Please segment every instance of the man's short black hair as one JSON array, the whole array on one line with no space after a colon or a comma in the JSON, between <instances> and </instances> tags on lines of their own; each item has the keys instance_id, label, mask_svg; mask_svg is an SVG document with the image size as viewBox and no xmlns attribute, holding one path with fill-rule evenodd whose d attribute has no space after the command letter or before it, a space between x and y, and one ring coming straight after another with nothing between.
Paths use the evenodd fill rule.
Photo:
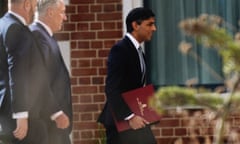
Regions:
<instances>
[{"instance_id":1,"label":"man's short black hair","mask_svg":"<svg viewBox=\"0 0 240 144\"><path fill-rule=\"evenodd\" d=\"M155 15L152 11L152 10L147 8L141 7L137 7L139 8L135 8L131 10L127 16L126 20L127 32L131 32L130 33L133 31L132 22L136 21L138 24L142 24L140 23L144 20L146 20L152 17L155 17Z\"/></svg>"}]
</instances>

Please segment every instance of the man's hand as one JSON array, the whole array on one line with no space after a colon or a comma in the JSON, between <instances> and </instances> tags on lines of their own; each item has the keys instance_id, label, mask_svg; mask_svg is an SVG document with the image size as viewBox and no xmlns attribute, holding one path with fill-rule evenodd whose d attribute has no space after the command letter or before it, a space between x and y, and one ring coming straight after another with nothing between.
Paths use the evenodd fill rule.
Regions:
<instances>
[{"instance_id":1,"label":"man's hand","mask_svg":"<svg viewBox=\"0 0 240 144\"><path fill-rule=\"evenodd\" d=\"M68 116L64 113L60 115L55 119L55 120L57 128L64 129L68 127L69 127L70 124Z\"/></svg>"},{"instance_id":2,"label":"man's hand","mask_svg":"<svg viewBox=\"0 0 240 144\"><path fill-rule=\"evenodd\" d=\"M135 115L134 117L129 120L129 124L131 128L135 130L138 129L145 127L145 125L149 123L148 121L147 121L143 118L139 116Z\"/></svg>"},{"instance_id":3,"label":"man's hand","mask_svg":"<svg viewBox=\"0 0 240 144\"><path fill-rule=\"evenodd\" d=\"M13 134L16 138L20 140L24 139L27 135L28 129L28 119L26 118L19 118L21 119L16 119L16 128L13 132Z\"/></svg>"}]
</instances>

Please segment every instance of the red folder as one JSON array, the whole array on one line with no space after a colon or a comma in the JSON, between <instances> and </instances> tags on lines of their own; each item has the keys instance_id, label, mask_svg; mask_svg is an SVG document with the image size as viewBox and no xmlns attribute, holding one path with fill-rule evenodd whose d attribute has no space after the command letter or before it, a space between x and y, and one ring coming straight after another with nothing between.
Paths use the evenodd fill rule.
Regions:
<instances>
[{"instance_id":1,"label":"red folder","mask_svg":"<svg viewBox=\"0 0 240 144\"><path fill-rule=\"evenodd\" d=\"M133 113L142 117L147 120L150 124L153 124L159 122L160 118L161 118L159 114L154 110L148 106L148 104L149 98L153 96L154 92L154 88L152 84L151 85L147 85L147 86L136 89L123 93L122 96L125 101L133 112ZM131 129L131 128L128 123L128 121L122 120L123 121L118 121L115 119L114 119L118 131L121 132L126 130Z\"/></svg>"}]
</instances>

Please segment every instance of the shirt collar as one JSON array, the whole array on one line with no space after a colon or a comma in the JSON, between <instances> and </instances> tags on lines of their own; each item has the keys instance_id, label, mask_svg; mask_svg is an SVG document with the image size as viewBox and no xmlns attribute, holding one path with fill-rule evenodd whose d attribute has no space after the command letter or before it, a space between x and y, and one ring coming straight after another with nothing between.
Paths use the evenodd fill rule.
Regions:
<instances>
[{"instance_id":1,"label":"shirt collar","mask_svg":"<svg viewBox=\"0 0 240 144\"><path fill-rule=\"evenodd\" d=\"M53 33L49 26L47 25L43 22L39 20L36 20L36 22L42 25L46 30L50 36L53 36Z\"/></svg>"},{"instance_id":2,"label":"shirt collar","mask_svg":"<svg viewBox=\"0 0 240 144\"><path fill-rule=\"evenodd\" d=\"M126 34L126 35L134 45L137 50L140 46L140 43L129 33Z\"/></svg>"},{"instance_id":3,"label":"shirt collar","mask_svg":"<svg viewBox=\"0 0 240 144\"><path fill-rule=\"evenodd\" d=\"M27 24L25 19L20 15L10 10L8 12L16 17L18 18L16 19L19 19L26 27Z\"/></svg>"}]
</instances>

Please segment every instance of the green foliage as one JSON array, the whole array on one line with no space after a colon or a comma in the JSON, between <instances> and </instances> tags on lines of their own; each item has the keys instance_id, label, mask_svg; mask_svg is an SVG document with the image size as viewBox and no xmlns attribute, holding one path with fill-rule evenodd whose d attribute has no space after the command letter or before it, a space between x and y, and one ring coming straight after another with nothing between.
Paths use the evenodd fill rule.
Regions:
<instances>
[{"instance_id":1,"label":"green foliage","mask_svg":"<svg viewBox=\"0 0 240 144\"><path fill-rule=\"evenodd\" d=\"M212 110L216 111L224 105L224 99L221 95L223 94L215 93L200 93L199 95L198 93L196 97L195 95L196 100L198 105L205 106L203 107L210 108Z\"/></svg>"},{"instance_id":2,"label":"green foliage","mask_svg":"<svg viewBox=\"0 0 240 144\"><path fill-rule=\"evenodd\" d=\"M190 105L195 105L196 103L195 99L194 98L194 94L195 96L196 92L195 90L190 88L186 88L174 86L170 87L166 87L160 88L158 92L157 91L156 96L161 102L163 107L172 106L183 106L187 104Z\"/></svg>"},{"instance_id":3,"label":"green foliage","mask_svg":"<svg viewBox=\"0 0 240 144\"><path fill-rule=\"evenodd\" d=\"M224 102L224 98L221 97L221 94L217 93L212 93L206 92L202 93L198 93L199 91L198 89L182 87L174 86L170 86L168 87L163 87L158 90L150 101L150 105L153 107L161 113L165 112L168 108L179 107L189 107L200 106L208 108L215 111L219 108L223 106Z\"/></svg>"}]
</instances>

